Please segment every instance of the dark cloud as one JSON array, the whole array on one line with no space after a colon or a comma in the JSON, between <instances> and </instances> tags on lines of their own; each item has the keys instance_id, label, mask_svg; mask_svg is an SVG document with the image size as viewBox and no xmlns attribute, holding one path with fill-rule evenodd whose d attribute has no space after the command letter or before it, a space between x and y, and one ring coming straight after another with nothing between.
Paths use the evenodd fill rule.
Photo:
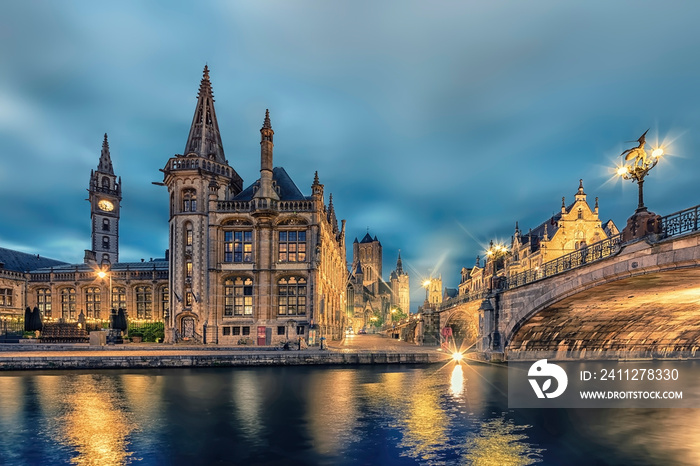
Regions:
<instances>
[{"instance_id":1,"label":"dark cloud","mask_svg":"<svg viewBox=\"0 0 700 466\"><path fill-rule=\"evenodd\" d=\"M414 306L423 298L419 275L441 274L446 286L457 286L461 266L471 266L491 238L509 239L516 219L524 229L536 226L559 208L562 195L571 199L582 177L590 198L600 197L601 216L623 225L637 203L634 185L607 182L617 155L650 126L654 138L673 140L669 157L648 177L646 203L659 214L698 204L696 131L700 118L697 19L700 5L677 2L589 2L577 4L549 1L478 4L471 2L177 2L25 2L3 3L0 12L5 20L0 31L0 244L77 262L89 244L89 206L83 201L89 173L97 165L103 132L109 133L115 171L123 177L124 195L121 228L122 259L161 257L167 244L167 194L150 182L162 179L159 170L170 156L183 151L204 62L210 66L226 157L248 184L259 176L259 131L265 108L270 108L276 133L275 163L284 166L306 194L317 169L341 216L348 219L348 239L363 235L367 227L383 241L386 271L393 269L399 247L412 276Z\"/></svg>"}]
</instances>

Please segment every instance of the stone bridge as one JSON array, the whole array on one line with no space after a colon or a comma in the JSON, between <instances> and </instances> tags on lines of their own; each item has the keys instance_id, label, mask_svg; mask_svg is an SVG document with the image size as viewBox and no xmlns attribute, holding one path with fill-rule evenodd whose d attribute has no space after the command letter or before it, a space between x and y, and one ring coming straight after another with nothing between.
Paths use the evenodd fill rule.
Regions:
<instances>
[{"instance_id":1,"label":"stone bridge","mask_svg":"<svg viewBox=\"0 0 700 466\"><path fill-rule=\"evenodd\" d=\"M432 312L425 312L422 320L425 344L436 344L444 327L449 327L462 349L474 345L482 356L488 359L539 359L545 357L663 357L694 356L700 347L700 232L698 228L698 206L661 218L655 232L647 232L641 237L624 240L625 232L583 251L564 256L544 265L540 275L495 279L491 288L480 294L462 296L445 302Z\"/></svg>"}]
</instances>

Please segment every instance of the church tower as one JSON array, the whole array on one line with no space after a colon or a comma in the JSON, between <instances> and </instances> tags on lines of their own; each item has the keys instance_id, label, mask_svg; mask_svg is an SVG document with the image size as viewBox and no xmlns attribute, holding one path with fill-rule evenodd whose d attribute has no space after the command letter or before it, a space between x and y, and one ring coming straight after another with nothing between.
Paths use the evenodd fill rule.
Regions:
<instances>
[{"instance_id":1,"label":"church tower","mask_svg":"<svg viewBox=\"0 0 700 466\"><path fill-rule=\"evenodd\" d=\"M395 270L391 272L390 279L390 285L392 290L391 303L392 306L398 306L404 313L409 314L410 312L410 299L409 276L403 269L401 256L399 249L397 264Z\"/></svg>"},{"instance_id":2,"label":"church tower","mask_svg":"<svg viewBox=\"0 0 700 466\"><path fill-rule=\"evenodd\" d=\"M118 262L119 252L118 242L119 238L119 231L118 224L120 216L121 186L121 178L117 178L114 173L108 143L107 134L105 134L98 166L96 171L92 169L88 191L91 206L92 236L92 249L86 252L86 262L94 261L100 264L113 264Z\"/></svg>"},{"instance_id":3,"label":"church tower","mask_svg":"<svg viewBox=\"0 0 700 466\"><path fill-rule=\"evenodd\" d=\"M216 265L215 246L217 242L214 230L209 228L210 218L216 212L218 203L236 195L242 191L242 179L225 158L214 105L213 93L209 76L209 68L205 66L199 89L196 106L184 153L170 158L163 169L164 183L168 189L170 200L169 245L170 256L169 265L169 287L171 310L166 326L168 331L177 330L182 337L196 340L205 337L207 332L216 328L216 322L215 305L209 301L216 298L209 293L210 269ZM165 338L173 337L172 333Z\"/></svg>"}]
</instances>

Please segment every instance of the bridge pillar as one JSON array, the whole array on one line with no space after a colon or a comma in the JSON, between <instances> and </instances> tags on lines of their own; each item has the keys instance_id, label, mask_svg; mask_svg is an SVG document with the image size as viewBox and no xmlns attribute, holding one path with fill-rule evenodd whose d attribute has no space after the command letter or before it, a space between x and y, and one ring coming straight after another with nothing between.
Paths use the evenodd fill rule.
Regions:
<instances>
[{"instance_id":1,"label":"bridge pillar","mask_svg":"<svg viewBox=\"0 0 700 466\"><path fill-rule=\"evenodd\" d=\"M436 312L432 312L426 313L425 311L422 315L422 345L427 346L436 346L440 345L440 313Z\"/></svg>"},{"instance_id":2,"label":"bridge pillar","mask_svg":"<svg viewBox=\"0 0 700 466\"><path fill-rule=\"evenodd\" d=\"M493 294L484 298L479 309L479 333L477 341L477 351L485 355L503 354L501 336L499 329L499 313L497 295ZM492 298L496 303L496 307L491 303Z\"/></svg>"}]
</instances>

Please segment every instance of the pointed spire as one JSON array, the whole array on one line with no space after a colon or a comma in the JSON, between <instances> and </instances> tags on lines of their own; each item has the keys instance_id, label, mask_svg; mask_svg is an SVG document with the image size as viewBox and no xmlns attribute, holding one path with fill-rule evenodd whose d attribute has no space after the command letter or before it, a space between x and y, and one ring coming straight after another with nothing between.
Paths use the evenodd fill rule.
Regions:
<instances>
[{"instance_id":1,"label":"pointed spire","mask_svg":"<svg viewBox=\"0 0 700 466\"><path fill-rule=\"evenodd\" d=\"M269 109L266 109L264 121L263 128L270 129L272 129L269 114Z\"/></svg>"},{"instance_id":2,"label":"pointed spire","mask_svg":"<svg viewBox=\"0 0 700 466\"><path fill-rule=\"evenodd\" d=\"M515 232L519 233L519 228L518 221L516 221L515 228Z\"/></svg>"},{"instance_id":3,"label":"pointed spire","mask_svg":"<svg viewBox=\"0 0 700 466\"><path fill-rule=\"evenodd\" d=\"M213 93L209 76L209 70L207 65L205 65L199 90L197 103L183 156L192 153L200 157L210 158L215 161L221 163L227 163L225 157L217 120L214 108L214 102Z\"/></svg>"},{"instance_id":4,"label":"pointed spire","mask_svg":"<svg viewBox=\"0 0 700 466\"><path fill-rule=\"evenodd\" d=\"M254 197L259 198L265 198L279 200L279 196L273 186L273 140L274 132L271 126L269 112L268 108L266 111L263 125L260 130L261 136L261 152L260 185L260 189L255 193Z\"/></svg>"},{"instance_id":5,"label":"pointed spire","mask_svg":"<svg viewBox=\"0 0 700 466\"><path fill-rule=\"evenodd\" d=\"M480 267L480 256L478 255L477 254L476 259L475 267Z\"/></svg>"},{"instance_id":6,"label":"pointed spire","mask_svg":"<svg viewBox=\"0 0 700 466\"><path fill-rule=\"evenodd\" d=\"M599 208L598 196L597 198L596 196L595 201L595 210L596 214Z\"/></svg>"},{"instance_id":7,"label":"pointed spire","mask_svg":"<svg viewBox=\"0 0 700 466\"><path fill-rule=\"evenodd\" d=\"M583 180L581 179L580 178L580 182L578 190L578 194L584 194Z\"/></svg>"},{"instance_id":8,"label":"pointed spire","mask_svg":"<svg viewBox=\"0 0 700 466\"><path fill-rule=\"evenodd\" d=\"M114 175L110 153L107 132L106 134L105 132L103 141L101 154L97 170L99 172L105 173Z\"/></svg>"},{"instance_id":9,"label":"pointed spire","mask_svg":"<svg viewBox=\"0 0 700 466\"><path fill-rule=\"evenodd\" d=\"M400 253L400 249L399 248L398 255L397 263L396 267L396 271L398 275L403 275L402 261Z\"/></svg>"},{"instance_id":10,"label":"pointed spire","mask_svg":"<svg viewBox=\"0 0 700 466\"><path fill-rule=\"evenodd\" d=\"M318 171L315 171L314 180L312 186L315 186L320 184L318 175Z\"/></svg>"}]
</instances>

